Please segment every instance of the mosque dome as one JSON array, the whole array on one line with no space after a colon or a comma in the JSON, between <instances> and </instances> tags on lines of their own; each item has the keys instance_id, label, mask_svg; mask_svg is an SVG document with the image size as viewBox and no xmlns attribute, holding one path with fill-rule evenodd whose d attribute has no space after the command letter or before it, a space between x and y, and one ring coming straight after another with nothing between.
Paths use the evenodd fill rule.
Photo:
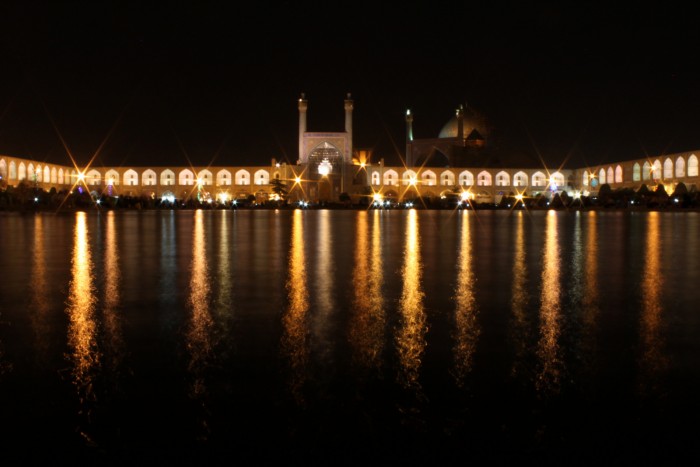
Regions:
<instances>
[{"instance_id":1,"label":"mosque dome","mask_svg":"<svg viewBox=\"0 0 700 467\"><path fill-rule=\"evenodd\" d=\"M473 138L478 139L486 140L488 136L488 129L485 118L480 114L470 107L462 108L462 119L463 137L467 139ZM458 138L458 117L455 115L443 126L439 134L439 138Z\"/></svg>"}]
</instances>

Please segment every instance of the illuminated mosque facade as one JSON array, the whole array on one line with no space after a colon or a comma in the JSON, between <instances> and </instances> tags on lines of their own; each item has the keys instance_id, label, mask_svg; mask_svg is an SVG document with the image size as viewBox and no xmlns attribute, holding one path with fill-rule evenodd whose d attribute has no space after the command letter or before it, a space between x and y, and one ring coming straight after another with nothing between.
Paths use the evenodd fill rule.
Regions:
<instances>
[{"instance_id":1,"label":"illuminated mosque facade","mask_svg":"<svg viewBox=\"0 0 700 467\"><path fill-rule=\"evenodd\" d=\"M354 149L352 123L353 101L349 93L344 100L345 130L340 132L310 132L307 128L308 101L303 93L298 100L299 122L299 156L296 164L280 163L273 158L269 166L151 167L147 166L91 167L85 169L16 157L0 155L0 187L16 186L23 181L34 187L49 191L85 189L96 195L145 197L184 201L189 199L229 201L254 197L260 203L275 198L275 178L284 184L290 202L305 201L313 202L338 201L345 192L356 203L365 196L399 201L418 198L433 199L456 195L482 203L498 203L503 196L523 194L530 196L543 195L548 197L557 192L567 192L568 196L595 195L604 183L612 189L625 188L639 189L644 183L651 188L662 184L669 195L681 181L690 191L695 190L700 182L698 171L698 151L662 155L589 167L549 169L543 165L514 157L500 155L489 147L489 131L485 119L471 109L460 106L436 138L416 139L413 135L413 113L406 111L406 142L405 165L387 166L382 159L373 162L370 151Z\"/></svg>"}]
</instances>

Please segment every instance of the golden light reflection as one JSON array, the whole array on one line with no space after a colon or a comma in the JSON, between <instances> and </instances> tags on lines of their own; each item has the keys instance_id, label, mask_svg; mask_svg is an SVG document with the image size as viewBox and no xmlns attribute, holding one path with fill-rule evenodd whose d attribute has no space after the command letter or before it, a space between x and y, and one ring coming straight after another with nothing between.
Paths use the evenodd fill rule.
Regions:
<instances>
[{"instance_id":1,"label":"golden light reflection","mask_svg":"<svg viewBox=\"0 0 700 467\"><path fill-rule=\"evenodd\" d=\"M309 305L306 284L307 279L304 246L303 210L295 210L293 214L288 276L286 285L289 303L283 321L282 351L290 366L290 378L289 382L290 390L297 403L301 405L304 403L303 388L309 356L309 347L307 338Z\"/></svg>"},{"instance_id":2,"label":"golden light reflection","mask_svg":"<svg viewBox=\"0 0 700 467\"><path fill-rule=\"evenodd\" d=\"M333 271L330 218L331 211L327 210L318 211L318 234L316 244L316 254L317 258L316 267L316 297L317 315L314 320L314 334L317 341L322 343L327 339L329 319L329 315L333 312L335 306L332 293L333 289ZM323 349L329 349L330 346L323 345Z\"/></svg>"},{"instance_id":3,"label":"golden light reflection","mask_svg":"<svg viewBox=\"0 0 700 467\"><path fill-rule=\"evenodd\" d=\"M540 369L537 381L537 390L547 392L558 392L559 387L562 362L559 355L559 345L561 310L560 267L560 253L558 244L557 221L557 211L548 211L546 222L546 235L543 256L543 267L541 285L540 335L538 346L538 355L540 362Z\"/></svg>"},{"instance_id":4,"label":"golden light reflection","mask_svg":"<svg viewBox=\"0 0 700 467\"><path fill-rule=\"evenodd\" d=\"M660 216L658 212L650 212L648 216L647 239L645 250L645 262L642 277L642 298L640 332L642 350L641 348L640 368L641 374L639 391L643 394L653 394L657 392L658 376L667 366L667 360L663 352L663 337L661 331L664 311L662 303L663 279L661 272L661 233Z\"/></svg>"},{"instance_id":5,"label":"golden light reflection","mask_svg":"<svg viewBox=\"0 0 700 467\"><path fill-rule=\"evenodd\" d=\"M185 337L186 345L190 355L188 367L192 377L189 389L189 396L200 403L200 407L204 407L207 390L205 379L205 374L211 355L213 347L212 336L213 320L209 312L210 289L210 281L206 253L205 229L202 210L196 210L194 222L191 273L188 304L191 308L192 313L188 331ZM209 432L206 407L202 412L198 414L198 438L206 439Z\"/></svg>"},{"instance_id":6,"label":"golden light reflection","mask_svg":"<svg viewBox=\"0 0 700 467\"><path fill-rule=\"evenodd\" d=\"M584 266L585 270L582 302L583 306L583 322L588 340L587 347L591 353L593 345L592 339L595 334L595 330L600 309L598 286L598 254L597 215L595 211L590 211L587 228L586 252Z\"/></svg>"},{"instance_id":7,"label":"golden light reflection","mask_svg":"<svg viewBox=\"0 0 700 467\"><path fill-rule=\"evenodd\" d=\"M462 211L461 216L461 231L460 252L458 262L457 281L455 295L455 338L454 350L455 362L454 376L458 386L463 386L465 376L472 370L473 357L480 332L477 319L478 313L474 290L474 284L475 278L472 269L472 259L471 218L472 214L468 211Z\"/></svg>"},{"instance_id":8,"label":"golden light reflection","mask_svg":"<svg viewBox=\"0 0 700 467\"><path fill-rule=\"evenodd\" d=\"M81 415L89 422L91 409L89 405L94 399L93 381L95 377L95 372L100 363L101 356L98 350L97 339L97 325L94 317L96 300L93 279L93 266L89 242L87 223L87 216L85 212L77 212L74 234L74 244L72 256L71 274L72 278L70 284L67 302L67 312L69 320L68 331L68 344L70 351L69 356L72 363L72 378L78 394ZM83 436L87 436L84 432L80 432Z\"/></svg>"},{"instance_id":9,"label":"golden light reflection","mask_svg":"<svg viewBox=\"0 0 700 467\"><path fill-rule=\"evenodd\" d=\"M426 319L423 307L423 292L421 286L422 267L420 257L420 246L418 213L414 210L409 210L407 214L407 220L404 257L404 265L401 272L403 281L403 288L399 306L401 322L396 339L400 367L399 382L406 387L420 389L420 385L418 380L421 363L426 344L425 335L427 331L426 326Z\"/></svg>"},{"instance_id":10,"label":"golden light reflection","mask_svg":"<svg viewBox=\"0 0 700 467\"><path fill-rule=\"evenodd\" d=\"M532 334L530 330L531 321L528 316L527 310L529 299L529 295L527 287L526 253L524 233L525 214L521 211L516 213L516 221L514 252L514 259L512 271L512 290L511 307L513 314L513 323L512 338L515 348L515 358L510 374L515 377L528 371L528 367L526 363L526 356L529 351L529 345Z\"/></svg>"},{"instance_id":11,"label":"golden light reflection","mask_svg":"<svg viewBox=\"0 0 700 467\"><path fill-rule=\"evenodd\" d=\"M120 302L120 282L121 276L119 264L119 258L115 222L115 215L114 211L107 211L104 264L105 274L104 309L103 313L104 319L105 336L109 346L112 367L116 368L121 361L123 345L123 340L121 326L117 310Z\"/></svg>"},{"instance_id":12,"label":"golden light reflection","mask_svg":"<svg viewBox=\"0 0 700 467\"><path fill-rule=\"evenodd\" d=\"M47 287L44 236L44 216L38 212L34 218L34 226L35 228L33 238L34 242L33 249L32 261L31 300L30 307L32 311L32 325L35 335L35 356L37 361L43 361L47 356L49 339L48 339L49 325L47 321L47 316L49 312L49 300L46 295Z\"/></svg>"},{"instance_id":13,"label":"golden light reflection","mask_svg":"<svg viewBox=\"0 0 700 467\"><path fill-rule=\"evenodd\" d=\"M355 267L353 272L354 312L350 326L350 340L354 348L354 360L366 368L380 368L384 338L385 320L384 303L382 291L383 286L380 211L372 211L373 217L371 247L368 241L368 211L358 211L356 235L355 258Z\"/></svg>"},{"instance_id":14,"label":"golden light reflection","mask_svg":"<svg viewBox=\"0 0 700 467\"><path fill-rule=\"evenodd\" d=\"M222 317L230 317L233 306L232 293L232 287L233 279L231 276L231 266L229 260L229 217L230 211L222 210L220 213L220 237L218 243L219 247L218 258L218 281L217 312ZM220 323L227 323L226 319L220 319Z\"/></svg>"}]
</instances>

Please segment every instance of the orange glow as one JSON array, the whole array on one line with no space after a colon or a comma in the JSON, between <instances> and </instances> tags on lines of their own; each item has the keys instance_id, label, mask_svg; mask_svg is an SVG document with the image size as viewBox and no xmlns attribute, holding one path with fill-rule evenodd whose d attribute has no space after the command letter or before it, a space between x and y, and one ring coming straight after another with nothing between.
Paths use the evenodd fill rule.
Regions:
<instances>
[{"instance_id":1,"label":"orange glow","mask_svg":"<svg viewBox=\"0 0 700 467\"><path fill-rule=\"evenodd\" d=\"M401 368L398 381L405 387L420 390L420 384L418 380L421 363L426 344L425 335L427 331L426 324L426 318L423 306L423 292L421 287L422 275L422 267L420 259L420 243L418 215L414 209L407 212L407 220L404 259L404 265L402 269L403 287L399 308L401 319L400 327L396 338L399 361Z\"/></svg>"}]
</instances>

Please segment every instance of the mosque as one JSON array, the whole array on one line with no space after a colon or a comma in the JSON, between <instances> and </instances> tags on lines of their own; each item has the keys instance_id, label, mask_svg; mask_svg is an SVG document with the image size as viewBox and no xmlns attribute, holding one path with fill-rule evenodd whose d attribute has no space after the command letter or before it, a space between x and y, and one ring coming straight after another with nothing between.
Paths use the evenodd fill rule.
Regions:
<instances>
[{"instance_id":1,"label":"mosque","mask_svg":"<svg viewBox=\"0 0 700 467\"><path fill-rule=\"evenodd\" d=\"M183 201L195 197L201 200L218 200L223 202L254 197L257 202L275 199L275 179L285 184L290 202L307 201L311 202L338 201L346 194L356 203L365 198L381 198L398 202L417 198L434 199L455 195L479 203L498 203L503 196L523 194L530 196L543 195L549 197L558 192L565 192L570 196L595 195L604 183L612 189L627 188L637 190L644 184L651 188L662 184L669 195L681 181L691 191L696 190L699 183L697 151L659 155L589 167L551 169L514 153L500 153L491 146L487 120L473 109L460 105L435 138L416 139L413 132L413 113L406 111L406 138L405 165L387 166L382 158L373 162L370 151L353 148L352 115L354 104L350 93L344 98L345 130L340 132L307 131L308 101L303 93L299 99L298 159L296 164L279 163L274 158L268 166L153 167L149 166L91 167L86 169L10 156L0 155L0 190L24 182L47 191L85 189L94 195L146 197Z\"/></svg>"}]
</instances>

